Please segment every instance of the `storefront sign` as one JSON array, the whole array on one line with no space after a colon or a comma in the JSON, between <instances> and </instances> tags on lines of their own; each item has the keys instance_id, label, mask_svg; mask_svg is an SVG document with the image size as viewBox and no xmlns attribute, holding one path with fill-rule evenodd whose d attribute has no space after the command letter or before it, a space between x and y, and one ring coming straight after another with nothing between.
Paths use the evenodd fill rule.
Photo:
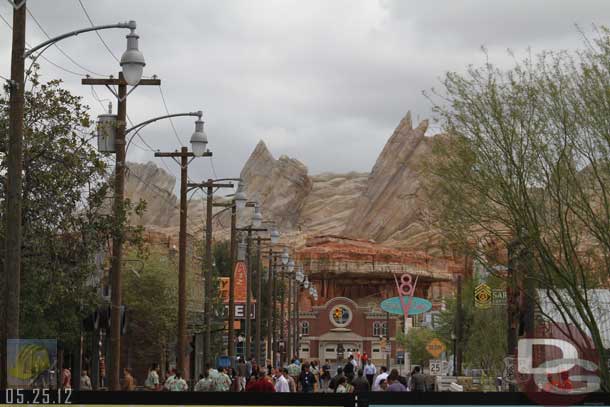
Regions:
<instances>
[{"instance_id":1,"label":"storefront sign","mask_svg":"<svg viewBox=\"0 0 610 407\"><path fill-rule=\"evenodd\" d=\"M234 271L235 287L234 285L235 295L235 303L245 303L247 299L247 273L245 263L242 261L236 263Z\"/></svg>"}]
</instances>

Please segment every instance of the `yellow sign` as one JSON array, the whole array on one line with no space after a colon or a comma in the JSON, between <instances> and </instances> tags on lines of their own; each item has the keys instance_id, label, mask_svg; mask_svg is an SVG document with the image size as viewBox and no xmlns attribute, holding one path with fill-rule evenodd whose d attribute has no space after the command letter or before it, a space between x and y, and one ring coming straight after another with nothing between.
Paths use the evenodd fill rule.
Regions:
<instances>
[{"instance_id":1,"label":"yellow sign","mask_svg":"<svg viewBox=\"0 0 610 407\"><path fill-rule=\"evenodd\" d=\"M492 299L492 291L490 286L484 283L483 283L476 286L474 291L475 305L476 308L486 309L491 307Z\"/></svg>"},{"instance_id":2,"label":"yellow sign","mask_svg":"<svg viewBox=\"0 0 610 407\"><path fill-rule=\"evenodd\" d=\"M230 292L229 294L230 284L230 277L220 277L219 279L220 287L219 292L220 290L220 295L223 300L223 303L228 303L230 298Z\"/></svg>"},{"instance_id":3,"label":"yellow sign","mask_svg":"<svg viewBox=\"0 0 610 407\"><path fill-rule=\"evenodd\" d=\"M438 358L446 349L445 345L437 338L434 338L427 344L426 349L434 358Z\"/></svg>"}]
</instances>

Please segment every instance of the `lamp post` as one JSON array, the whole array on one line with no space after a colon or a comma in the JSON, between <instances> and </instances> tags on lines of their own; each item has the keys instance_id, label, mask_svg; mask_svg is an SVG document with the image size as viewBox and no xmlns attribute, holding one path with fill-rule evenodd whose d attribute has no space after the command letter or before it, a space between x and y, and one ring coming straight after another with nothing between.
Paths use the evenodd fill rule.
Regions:
<instances>
[{"instance_id":1,"label":"lamp post","mask_svg":"<svg viewBox=\"0 0 610 407\"><path fill-rule=\"evenodd\" d=\"M242 251L242 242L237 243L237 211L245 208L247 199L244 190L244 183L240 178L231 179L229 180L238 181L237 191L229 204L213 203L213 206L221 206L231 209L230 247L230 259L231 275L229 281L229 308L227 320L228 326L228 345L227 353L229 357L235 357L235 330L234 326L235 314L235 270L237 262L245 262L245 242ZM215 216L220 215L218 212Z\"/></svg>"},{"instance_id":2,"label":"lamp post","mask_svg":"<svg viewBox=\"0 0 610 407\"><path fill-rule=\"evenodd\" d=\"M212 285L212 231L213 199L214 189L225 188L233 188L234 184L222 181L235 181L236 179L233 178L229 179L216 179L218 180L209 179L205 182L201 183L188 183L188 189L199 188L206 189L206 227L205 234L206 250L204 266L205 282L204 315L206 330L204 344L204 362L207 363L211 362L211 307Z\"/></svg>"},{"instance_id":3,"label":"lamp post","mask_svg":"<svg viewBox=\"0 0 610 407\"><path fill-rule=\"evenodd\" d=\"M299 264L298 270L295 274L295 302L294 333L294 349L297 356L300 354L300 316L299 305L300 292L302 288L308 291L309 295L316 301L318 297L317 289L311 285L310 281L303 271L303 266Z\"/></svg>"},{"instance_id":4,"label":"lamp post","mask_svg":"<svg viewBox=\"0 0 610 407\"><path fill-rule=\"evenodd\" d=\"M245 206L250 207L254 207L255 211L251 219L251 223L249 226L241 228L236 228L237 231L242 231L247 232L246 247L247 270L246 287L245 332L245 341L246 349L244 353L247 359L251 359L251 322L250 318L251 314L251 297L252 263L251 248L252 232L258 232L267 231L267 228L261 228L262 218L260 207L257 202L246 202Z\"/></svg>"},{"instance_id":5,"label":"lamp post","mask_svg":"<svg viewBox=\"0 0 610 407\"><path fill-rule=\"evenodd\" d=\"M206 150L207 142L207 137L204 132L203 127L203 122L200 115L198 119L195 123L195 130L191 138L192 152L189 152L187 147L182 147L180 151L170 152L158 152L153 155L156 157L170 157L174 159L180 158L181 177L180 196L180 219L179 242L179 267L178 309L177 368L184 374L184 370L186 354L186 249L187 241L186 232L187 210L187 195L188 165L195 157L212 156L212 153Z\"/></svg>"},{"instance_id":6,"label":"lamp post","mask_svg":"<svg viewBox=\"0 0 610 407\"><path fill-rule=\"evenodd\" d=\"M286 359L287 363L292 357L292 317L293 309L292 305L293 297L293 278L288 278L288 299L287 306L288 304L287 317L287 336L286 355ZM294 260L290 259L287 266L287 274L290 275L294 270L295 265Z\"/></svg>"},{"instance_id":7,"label":"lamp post","mask_svg":"<svg viewBox=\"0 0 610 407\"><path fill-rule=\"evenodd\" d=\"M454 376L458 376L457 371L456 356L457 358L457 337L454 332L453 330L451 333L451 337L453 348L453 372Z\"/></svg>"},{"instance_id":8,"label":"lamp post","mask_svg":"<svg viewBox=\"0 0 610 407\"><path fill-rule=\"evenodd\" d=\"M4 283L0 285L6 290L0 296L6 300L0 305L3 310L2 321L0 327L2 348L0 355L0 388L5 388L7 384L6 365L6 339L20 337L20 321L19 317L20 303L21 258L22 236L22 195L23 173L23 148L25 101L25 59L40 51L34 60L39 56L50 46L66 38L87 32L115 28L127 28L135 32L136 25L135 21L110 25L96 26L70 32L50 39L26 51L26 1L22 0L19 7L13 7L13 19L10 90L9 103L9 126L7 151L6 212L6 225L5 236L10 237L5 239ZM131 57L127 56L123 66L124 75L131 74L134 61ZM140 61L143 65L143 56Z\"/></svg>"}]
</instances>

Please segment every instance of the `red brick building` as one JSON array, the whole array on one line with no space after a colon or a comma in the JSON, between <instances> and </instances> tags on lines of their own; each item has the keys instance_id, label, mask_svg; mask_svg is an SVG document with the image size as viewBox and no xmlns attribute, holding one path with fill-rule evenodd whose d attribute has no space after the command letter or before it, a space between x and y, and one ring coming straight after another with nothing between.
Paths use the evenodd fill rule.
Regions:
<instances>
[{"instance_id":1,"label":"red brick building","mask_svg":"<svg viewBox=\"0 0 610 407\"><path fill-rule=\"evenodd\" d=\"M299 302L300 357L307 359L334 360L346 358L349 353L366 352L375 362L385 362L387 354L383 338L391 338L389 349L393 361L399 350L393 339L400 328L401 317L389 315L379 307L382 300L398 295L394 277L406 272L418 278L416 296L429 299L435 307L443 296L453 291L453 279L455 274L463 272L465 268L451 259L434 257L421 252L404 251L382 246L373 242L346 238L338 236L318 236L308 240L305 247L297 253L297 261L303 265L305 273L320 295L315 303L305 290L300 291Z\"/></svg>"}]
</instances>

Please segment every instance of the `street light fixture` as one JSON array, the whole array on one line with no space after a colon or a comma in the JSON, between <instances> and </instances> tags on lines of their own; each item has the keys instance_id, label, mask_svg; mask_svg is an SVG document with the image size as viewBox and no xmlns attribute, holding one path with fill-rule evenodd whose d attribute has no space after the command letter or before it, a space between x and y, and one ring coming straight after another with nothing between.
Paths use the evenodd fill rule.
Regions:
<instances>
[{"instance_id":1,"label":"street light fixture","mask_svg":"<svg viewBox=\"0 0 610 407\"><path fill-rule=\"evenodd\" d=\"M294 270L295 265L294 260L290 259L287 264L287 268L289 273L292 273Z\"/></svg>"},{"instance_id":2,"label":"street light fixture","mask_svg":"<svg viewBox=\"0 0 610 407\"><path fill-rule=\"evenodd\" d=\"M279 242L280 234L277 228L273 227L272 231L270 233L271 244L275 245L276 244Z\"/></svg>"},{"instance_id":3,"label":"street light fixture","mask_svg":"<svg viewBox=\"0 0 610 407\"><path fill-rule=\"evenodd\" d=\"M143 72L143 68L145 65L145 61L142 53L138 48L138 41L139 37L135 32L135 21L132 27L130 27L131 31L126 37L127 39L127 49L123 54L120 61L120 64L122 68L124 78L128 85L133 86L138 85L142 77Z\"/></svg>"},{"instance_id":4,"label":"street light fixture","mask_svg":"<svg viewBox=\"0 0 610 407\"><path fill-rule=\"evenodd\" d=\"M241 210L245 208L247 200L247 197L244 191L244 185L243 181L239 181L236 193L234 197L234 199L236 206L237 210Z\"/></svg>"},{"instance_id":5,"label":"street light fixture","mask_svg":"<svg viewBox=\"0 0 610 407\"><path fill-rule=\"evenodd\" d=\"M286 266L288 264L289 258L289 251L287 247L285 247L283 252L281 256L281 259L282 265Z\"/></svg>"},{"instance_id":6,"label":"street light fixture","mask_svg":"<svg viewBox=\"0 0 610 407\"><path fill-rule=\"evenodd\" d=\"M191 145L193 153L195 157L201 157L205 154L208 141L207 136L204 131L204 123L201 119L201 114L198 119L195 123L195 130L190 140Z\"/></svg>"},{"instance_id":7,"label":"street light fixture","mask_svg":"<svg viewBox=\"0 0 610 407\"><path fill-rule=\"evenodd\" d=\"M251 220L252 222L252 226L255 228L260 228L262 223L263 217L260 208L261 207L257 204L255 207L255 211L253 215Z\"/></svg>"}]
</instances>

